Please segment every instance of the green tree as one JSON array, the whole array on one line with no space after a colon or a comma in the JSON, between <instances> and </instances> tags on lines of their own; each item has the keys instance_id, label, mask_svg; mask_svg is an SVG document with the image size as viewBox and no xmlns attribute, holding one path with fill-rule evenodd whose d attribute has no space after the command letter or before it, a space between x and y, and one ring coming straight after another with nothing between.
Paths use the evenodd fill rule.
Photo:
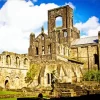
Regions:
<instances>
[{"instance_id":1,"label":"green tree","mask_svg":"<svg viewBox=\"0 0 100 100\"><path fill-rule=\"evenodd\" d=\"M40 67L38 64L31 64L31 65L27 73L25 78L25 82L28 83L29 86L33 81L35 77L39 72L40 70L39 71Z\"/></svg>"}]
</instances>

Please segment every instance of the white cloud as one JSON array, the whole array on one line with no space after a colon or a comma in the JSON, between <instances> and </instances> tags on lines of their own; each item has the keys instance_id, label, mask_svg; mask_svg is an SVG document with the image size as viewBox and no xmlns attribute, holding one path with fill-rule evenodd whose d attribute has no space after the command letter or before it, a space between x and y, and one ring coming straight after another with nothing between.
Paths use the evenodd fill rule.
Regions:
<instances>
[{"instance_id":1,"label":"white cloud","mask_svg":"<svg viewBox=\"0 0 100 100\"><path fill-rule=\"evenodd\" d=\"M66 3L65 4L65 5L69 5L72 9L75 9L75 6L70 2Z\"/></svg>"},{"instance_id":2,"label":"white cloud","mask_svg":"<svg viewBox=\"0 0 100 100\"><path fill-rule=\"evenodd\" d=\"M29 42L29 36L31 32L34 32L36 36L41 32L37 31L41 28L40 27L44 25L48 20L48 15L47 13L49 9L51 9L59 7L59 6L53 3L49 3L47 4L43 3L39 5L35 5L30 1L32 0L28 0L28 2L27 2L24 0L7 0L7 1L0 10L0 50L11 51L11 52L22 53L26 53L28 52ZM66 3L66 4L72 6L70 7L75 8L72 3L68 2L70 3ZM33 2L37 2L37 0L33 0ZM45 29L46 34L47 33L47 29ZM60 20L59 18L58 21Z\"/></svg>"},{"instance_id":3,"label":"white cloud","mask_svg":"<svg viewBox=\"0 0 100 100\"><path fill-rule=\"evenodd\" d=\"M46 22L47 22L48 17L47 15L47 11L50 9L58 7L59 6L53 3L44 4L44 3L39 6L38 5L34 5L30 0L27 2L23 0L8 0L5 4L0 10L0 49L7 51L9 51L19 53L26 53L28 52L29 42L29 35L31 32L35 32L38 29Z\"/></svg>"},{"instance_id":4,"label":"white cloud","mask_svg":"<svg viewBox=\"0 0 100 100\"><path fill-rule=\"evenodd\" d=\"M94 16L92 16L92 17L88 19L85 23L80 22L75 24L74 26L76 27L82 32L86 34L86 36L96 36L98 35L98 31L100 31L100 27L99 18L98 18ZM85 37L85 36L81 36L84 37Z\"/></svg>"}]
</instances>

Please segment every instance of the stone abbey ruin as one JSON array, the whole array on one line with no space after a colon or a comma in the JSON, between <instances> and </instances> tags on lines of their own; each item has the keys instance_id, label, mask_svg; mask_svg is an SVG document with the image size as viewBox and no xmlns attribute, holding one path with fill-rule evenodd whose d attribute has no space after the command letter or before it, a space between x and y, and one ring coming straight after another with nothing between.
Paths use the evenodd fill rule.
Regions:
<instances>
[{"instance_id":1,"label":"stone abbey ruin","mask_svg":"<svg viewBox=\"0 0 100 100\"><path fill-rule=\"evenodd\" d=\"M59 81L59 83L67 83L80 82L82 81L82 77L84 72L92 69L100 69L100 63L99 59L100 53L100 32L98 32L98 36L89 37L85 38L80 38L80 31L76 28L73 25L73 9L67 5L68 6L65 6L49 10L48 13L48 34L44 34L44 29L42 26L41 31L41 32L36 38L34 33L30 33L30 44L28 50L28 54L18 54L10 52L5 51L0 54L0 86L4 88L9 88L16 89L28 86L25 82L26 73L30 67L30 63L31 64L39 65L37 67L37 73L32 84L32 86L38 86L36 85L47 87L51 86L52 78L52 72L55 71L56 73L57 78ZM63 23L61 27L55 27L55 21L58 16L62 16L62 23Z\"/></svg>"}]
</instances>

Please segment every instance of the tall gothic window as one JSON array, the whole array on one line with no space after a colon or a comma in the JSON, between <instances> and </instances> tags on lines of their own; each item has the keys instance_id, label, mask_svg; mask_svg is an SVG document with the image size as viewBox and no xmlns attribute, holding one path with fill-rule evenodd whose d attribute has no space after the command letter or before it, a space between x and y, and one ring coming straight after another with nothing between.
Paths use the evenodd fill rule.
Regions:
<instances>
[{"instance_id":1,"label":"tall gothic window","mask_svg":"<svg viewBox=\"0 0 100 100\"><path fill-rule=\"evenodd\" d=\"M36 55L38 55L38 47L36 47Z\"/></svg>"},{"instance_id":2,"label":"tall gothic window","mask_svg":"<svg viewBox=\"0 0 100 100\"><path fill-rule=\"evenodd\" d=\"M62 22L62 18L63 17L59 16L57 18L56 16L55 25L57 27L62 27L63 21Z\"/></svg>"},{"instance_id":3,"label":"tall gothic window","mask_svg":"<svg viewBox=\"0 0 100 100\"><path fill-rule=\"evenodd\" d=\"M48 72L47 75L47 84L50 84L50 76Z\"/></svg>"},{"instance_id":4,"label":"tall gothic window","mask_svg":"<svg viewBox=\"0 0 100 100\"><path fill-rule=\"evenodd\" d=\"M94 54L94 64L98 64L99 63L99 59L97 54Z\"/></svg>"},{"instance_id":5,"label":"tall gothic window","mask_svg":"<svg viewBox=\"0 0 100 100\"><path fill-rule=\"evenodd\" d=\"M11 64L11 60L9 55L7 55L6 58L6 64L9 65Z\"/></svg>"},{"instance_id":6,"label":"tall gothic window","mask_svg":"<svg viewBox=\"0 0 100 100\"><path fill-rule=\"evenodd\" d=\"M67 37L67 33L68 32L64 31L64 37Z\"/></svg>"},{"instance_id":7,"label":"tall gothic window","mask_svg":"<svg viewBox=\"0 0 100 100\"><path fill-rule=\"evenodd\" d=\"M48 54L51 54L51 45L52 44L48 45Z\"/></svg>"},{"instance_id":8,"label":"tall gothic window","mask_svg":"<svg viewBox=\"0 0 100 100\"><path fill-rule=\"evenodd\" d=\"M16 57L16 65L20 65L19 57Z\"/></svg>"},{"instance_id":9,"label":"tall gothic window","mask_svg":"<svg viewBox=\"0 0 100 100\"><path fill-rule=\"evenodd\" d=\"M24 60L24 64L27 65L28 63L28 59L26 57Z\"/></svg>"},{"instance_id":10,"label":"tall gothic window","mask_svg":"<svg viewBox=\"0 0 100 100\"><path fill-rule=\"evenodd\" d=\"M44 46L42 46L42 55L46 54L45 53L44 50Z\"/></svg>"}]
</instances>

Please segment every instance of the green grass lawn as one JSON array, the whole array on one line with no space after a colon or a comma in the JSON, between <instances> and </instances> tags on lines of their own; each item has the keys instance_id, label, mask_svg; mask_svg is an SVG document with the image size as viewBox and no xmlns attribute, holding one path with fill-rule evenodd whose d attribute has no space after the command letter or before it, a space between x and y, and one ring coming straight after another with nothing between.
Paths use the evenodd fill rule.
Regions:
<instances>
[{"instance_id":1,"label":"green grass lawn","mask_svg":"<svg viewBox=\"0 0 100 100\"><path fill-rule=\"evenodd\" d=\"M0 91L0 95L4 95L11 94L19 94L20 92L7 91ZM0 100L17 100L17 98L3 98L1 99Z\"/></svg>"},{"instance_id":2,"label":"green grass lawn","mask_svg":"<svg viewBox=\"0 0 100 100\"><path fill-rule=\"evenodd\" d=\"M8 91L0 91L0 95L3 95L12 94L10 95L15 94L20 94L21 92ZM3 98L1 99L0 100L17 100L17 98ZM29 98L38 97L36 96L31 96L33 97L29 96ZM44 98L49 99L45 96L44 94Z\"/></svg>"},{"instance_id":3,"label":"green grass lawn","mask_svg":"<svg viewBox=\"0 0 100 100\"><path fill-rule=\"evenodd\" d=\"M17 98L3 98L5 99L0 99L1 100L17 100Z\"/></svg>"},{"instance_id":4,"label":"green grass lawn","mask_svg":"<svg viewBox=\"0 0 100 100\"><path fill-rule=\"evenodd\" d=\"M9 91L0 91L0 95L12 94L19 94L21 92L17 92Z\"/></svg>"}]
</instances>

